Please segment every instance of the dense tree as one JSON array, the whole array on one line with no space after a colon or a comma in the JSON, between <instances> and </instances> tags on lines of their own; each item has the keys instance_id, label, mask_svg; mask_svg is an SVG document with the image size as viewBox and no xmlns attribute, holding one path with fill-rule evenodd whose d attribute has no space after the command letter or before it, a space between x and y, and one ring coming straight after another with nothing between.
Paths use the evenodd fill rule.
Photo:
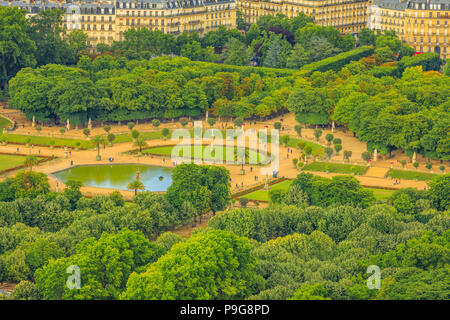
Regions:
<instances>
[{"instance_id":1,"label":"dense tree","mask_svg":"<svg viewBox=\"0 0 450 320\"><path fill-rule=\"evenodd\" d=\"M249 64L249 57L247 52L247 48L245 47L244 43L239 40L235 38L231 38L226 45L221 57L225 64L230 64L244 66Z\"/></svg>"},{"instance_id":2,"label":"dense tree","mask_svg":"<svg viewBox=\"0 0 450 320\"><path fill-rule=\"evenodd\" d=\"M174 245L169 252L152 265L142 274L133 273L128 280L127 289L122 298L127 299L165 299L169 300L178 299L239 299L254 293L263 282L261 278L255 275L256 263L250 252L251 247L248 240L238 237L232 233L216 230L193 235L185 242Z\"/></svg>"},{"instance_id":3,"label":"dense tree","mask_svg":"<svg viewBox=\"0 0 450 320\"><path fill-rule=\"evenodd\" d=\"M36 64L36 60L34 54L36 47L35 43L31 40L27 32L28 32L29 27L23 11L22 11L15 7L0 7L0 51L1 59L0 63L1 67L1 85L5 95L8 87L8 82L21 68L28 67L32 67Z\"/></svg>"},{"instance_id":4,"label":"dense tree","mask_svg":"<svg viewBox=\"0 0 450 320\"><path fill-rule=\"evenodd\" d=\"M172 184L169 188L166 194L166 199L177 208L181 208L185 202L190 202L196 210L197 216L202 216L211 210L214 212L224 210L227 206L231 197L229 189L229 172L224 168L213 166L200 166L193 164L181 164L176 167L172 176Z\"/></svg>"},{"instance_id":5,"label":"dense tree","mask_svg":"<svg viewBox=\"0 0 450 320\"><path fill-rule=\"evenodd\" d=\"M332 102L326 89L318 88L298 88L293 91L287 102L287 106L289 110L295 113L297 121L301 123L314 124L328 124L329 112L332 106Z\"/></svg>"},{"instance_id":6,"label":"dense tree","mask_svg":"<svg viewBox=\"0 0 450 320\"><path fill-rule=\"evenodd\" d=\"M129 274L137 269L157 260L166 250L148 241L141 232L135 232L125 229L116 234L103 234L99 239L89 238L80 243L75 254L69 257L50 261L46 266L37 270L35 275L37 287L46 299L105 299L118 298L120 291L125 287ZM79 267L82 273L81 285L79 289L71 289L66 286L67 275L66 270L71 264Z\"/></svg>"}]
</instances>

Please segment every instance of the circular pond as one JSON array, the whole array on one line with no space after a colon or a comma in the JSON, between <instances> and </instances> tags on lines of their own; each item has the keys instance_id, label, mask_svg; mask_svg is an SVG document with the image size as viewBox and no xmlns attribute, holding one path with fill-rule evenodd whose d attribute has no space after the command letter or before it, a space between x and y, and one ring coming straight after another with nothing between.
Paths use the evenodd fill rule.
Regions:
<instances>
[{"instance_id":1,"label":"circular pond","mask_svg":"<svg viewBox=\"0 0 450 320\"><path fill-rule=\"evenodd\" d=\"M74 180L82 182L84 186L107 188L126 190L129 183L135 180L139 170L139 179L144 185L146 191L166 191L172 182L172 169L154 166L131 164L116 164L114 165L89 165L79 166L54 173L55 176L64 182L70 180Z\"/></svg>"}]
</instances>

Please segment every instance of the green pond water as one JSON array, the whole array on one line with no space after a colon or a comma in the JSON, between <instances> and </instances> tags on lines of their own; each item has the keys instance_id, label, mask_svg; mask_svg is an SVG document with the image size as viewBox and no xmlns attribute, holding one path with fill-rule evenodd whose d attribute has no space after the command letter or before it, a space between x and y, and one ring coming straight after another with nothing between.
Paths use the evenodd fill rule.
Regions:
<instances>
[{"instance_id":1,"label":"green pond water","mask_svg":"<svg viewBox=\"0 0 450 320\"><path fill-rule=\"evenodd\" d=\"M94 165L80 166L68 169L53 174L64 182L71 180L76 180L82 182L84 186L88 186L97 187L127 190L127 185L136 179L136 173L139 169L139 179L144 185L147 191L166 191L172 182L172 169L160 167L143 165L116 164L114 165Z\"/></svg>"}]
</instances>

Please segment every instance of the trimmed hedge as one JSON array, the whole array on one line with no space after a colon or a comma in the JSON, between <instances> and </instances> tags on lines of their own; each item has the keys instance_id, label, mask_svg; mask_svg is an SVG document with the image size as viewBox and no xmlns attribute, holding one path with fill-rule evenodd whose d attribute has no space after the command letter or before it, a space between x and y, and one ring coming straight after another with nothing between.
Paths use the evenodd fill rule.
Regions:
<instances>
[{"instance_id":1,"label":"trimmed hedge","mask_svg":"<svg viewBox=\"0 0 450 320\"><path fill-rule=\"evenodd\" d=\"M364 57L371 56L374 52L374 48L370 46L363 46L358 48L345 52L339 54L335 56L331 57L318 61L306 65L301 69L299 74L304 75L309 75L316 71L325 72L331 70L338 72L343 67L352 61L359 60Z\"/></svg>"},{"instance_id":2,"label":"trimmed hedge","mask_svg":"<svg viewBox=\"0 0 450 320\"><path fill-rule=\"evenodd\" d=\"M167 71L188 66L195 66L201 69L205 69L212 70L214 73L221 72L239 73L242 77L246 77L256 73L263 77L267 76L282 77L290 76L297 71L296 69L259 67L247 66L241 66L218 63L198 61L193 61L183 57L172 58L168 56L161 56L163 57L158 57L151 60L150 65L152 68L160 71ZM160 66L162 62L164 62L164 66Z\"/></svg>"},{"instance_id":3,"label":"trimmed hedge","mask_svg":"<svg viewBox=\"0 0 450 320\"><path fill-rule=\"evenodd\" d=\"M404 57L399 61L398 66L401 71L403 71L407 68L421 65L424 72L425 71L430 71L432 70L439 71L442 61L439 55L440 54L428 52L430 53L424 53L420 54L410 57Z\"/></svg>"},{"instance_id":4,"label":"trimmed hedge","mask_svg":"<svg viewBox=\"0 0 450 320\"><path fill-rule=\"evenodd\" d=\"M396 77L398 77L400 73L398 67L394 66L378 66L376 67L375 67L370 71L373 76L379 78L387 76Z\"/></svg>"}]
</instances>

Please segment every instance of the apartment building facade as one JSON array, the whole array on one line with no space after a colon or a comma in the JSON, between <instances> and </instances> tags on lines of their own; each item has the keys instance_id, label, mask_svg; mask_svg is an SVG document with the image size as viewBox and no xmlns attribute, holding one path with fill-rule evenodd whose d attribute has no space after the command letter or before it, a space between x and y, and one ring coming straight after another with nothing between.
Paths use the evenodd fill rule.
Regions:
<instances>
[{"instance_id":1,"label":"apartment building facade","mask_svg":"<svg viewBox=\"0 0 450 320\"><path fill-rule=\"evenodd\" d=\"M375 0L369 9L369 16L368 27L372 29L381 31L394 30L399 38L405 43L413 47L418 53L429 52L435 52L440 54L443 59L450 58L450 46L449 41L450 25L450 0Z\"/></svg>"},{"instance_id":2,"label":"apartment building facade","mask_svg":"<svg viewBox=\"0 0 450 320\"><path fill-rule=\"evenodd\" d=\"M344 33L358 33L360 29L366 26L368 17L367 12L369 0L275 0L237 0L237 7L242 13L244 20L248 23L255 23L260 16L270 15L283 14L290 18L297 16L302 12L313 17L316 24L324 26L332 26Z\"/></svg>"},{"instance_id":3,"label":"apartment building facade","mask_svg":"<svg viewBox=\"0 0 450 320\"><path fill-rule=\"evenodd\" d=\"M100 43L111 44L115 41L122 41L124 31L132 28L139 29L144 27L153 31L158 30L162 32L177 35L184 32L197 32L201 34L213 30L218 29L221 25L230 28L236 28L236 5L235 0L120 0L94 1L84 0L72 2L66 1L34 1L28 0L27 2L21 1L0 1L0 6L17 6L22 9L26 10L26 17L36 14L42 10L59 9L64 12L64 22L68 31L75 29L82 29L88 36L88 44L93 47Z\"/></svg>"}]
</instances>

